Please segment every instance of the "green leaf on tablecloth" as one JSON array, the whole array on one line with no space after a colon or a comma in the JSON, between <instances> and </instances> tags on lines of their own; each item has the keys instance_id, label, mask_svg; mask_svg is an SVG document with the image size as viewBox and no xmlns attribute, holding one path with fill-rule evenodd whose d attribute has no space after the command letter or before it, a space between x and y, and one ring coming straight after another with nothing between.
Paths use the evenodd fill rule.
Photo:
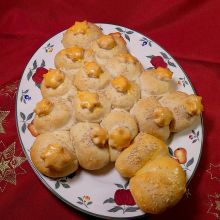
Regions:
<instances>
[{"instance_id":1,"label":"green leaf on tablecloth","mask_svg":"<svg viewBox=\"0 0 220 220\"><path fill-rule=\"evenodd\" d=\"M194 161L194 158L192 158L187 162L186 167L188 167L192 165Z\"/></svg>"},{"instance_id":2,"label":"green leaf on tablecloth","mask_svg":"<svg viewBox=\"0 0 220 220\"><path fill-rule=\"evenodd\" d=\"M173 152L172 148L168 147L169 153L172 157L173 156Z\"/></svg>"},{"instance_id":3,"label":"green leaf on tablecloth","mask_svg":"<svg viewBox=\"0 0 220 220\"><path fill-rule=\"evenodd\" d=\"M58 181L63 182L67 182L67 180L65 179L61 179Z\"/></svg>"},{"instance_id":4,"label":"green leaf on tablecloth","mask_svg":"<svg viewBox=\"0 0 220 220\"><path fill-rule=\"evenodd\" d=\"M124 212L134 212L140 209L137 207L127 207Z\"/></svg>"},{"instance_id":5,"label":"green leaf on tablecloth","mask_svg":"<svg viewBox=\"0 0 220 220\"><path fill-rule=\"evenodd\" d=\"M169 58L166 53L162 52L160 52L160 53L164 59L169 59Z\"/></svg>"},{"instance_id":6,"label":"green leaf on tablecloth","mask_svg":"<svg viewBox=\"0 0 220 220\"><path fill-rule=\"evenodd\" d=\"M116 212L120 210L123 210L123 208L119 206L116 206L111 209L107 211L111 212Z\"/></svg>"},{"instance_id":7,"label":"green leaf on tablecloth","mask_svg":"<svg viewBox=\"0 0 220 220\"><path fill-rule=\"evenodd\" d=\"M176 67L176 65L172 62L168 60L168 64L173 67Z\"/></svg>"},{"instance_id":8,"label":"green leaf on tablecloth","mask_svg":"<svg viewBox=\"0 0 220 220\"><path fill-rule=\"evenodd\" d=\"M21 128L22 132L25 133L26 127L26 123L23 123L23 124Z\"/></svg>"},{"instance_id":9,"label":"green leaf on tablecloth","mask_svg":"<svg viewBox=\"0 0 220 220\"><path fill-rule=\"evenodd\" d=\"M69 188L71 187L67 184L63 183L61 183L64 188Z\"/></svg>"},{"instance_id":10,"label":"green leaf on tablecloth","mask_svg":"<svg viewBox=\"0 0 220 220\"><path fill-rule=\"evenodd\" d=\"M197 142L197 139L195 139L191 142L193 143Z\"/></svg>"},{"instance_id":11,"label":"green leaf on tablecloth","mask_svg":"<svg viewBox=\"0 0 220 220\"><path fill-rule=\"evenodd\" d=\"M90 201L86 204L89 205L93 204L92 203L92 201Z\"/></svg>"},{"instance_id":12,"label":"green leaf on tablecloth","mask_svg":"<svg viewBox=\"0 0 220 220\"><path fill-rule=\"evenodd\" d=\"M145 57L152 59L154 56L155 55L150 55Z\"/></svg>"},{"instance_id":13,"label":"green leaf on tablecloth","mask_svg":"<svg viewBox=\"0 0 220 220\"><path fill-rule=\"evenodd\" d=\"M25 121L26 117L24 113L22 112L20 112L20 115L23 121Z\"/></svg>"},{"instance_id":14,"label":"green leaf on tablecloth","mask_svg":"<svg viewBox=\"0 0 220 220\"><path fill-rule=\"evenodd\" d=\"M130 37L126 34L125 33L125 38L129 41L130 41Z\"/></svg>"},{"instance_id":15,"label":"green leaf on tablecloth","mask_svg":"<svg viewBox=\"0 0 220 220\"><path fill-rule=\"evenodd\" d=\"M43 59L40 66L40 67L44 67L45 65L45 61Z\"/></svg>"},{"instance_id":16,"label":"green leaf on tablecloth","mask_svg":"<svg viewBox=\"0 0 220 220\"><path fill-rule=\"evenodd\" d=\"M103 204L108 203L115 203L114 199L110 197L111 198L106 199L103 203Z\"/></svg>"},{"instance_id":17,"label":"green leaf on tablecloth","mask_svg":"<svg viewBox=\"0 0 220 220\"><path fill-rule=\"evenodd\" d=\"M127 34L131 34L135 32L128 30L130 31L126 31Z\"/></svg>"},{"instance_id":18,"label":"green leaf on tablecloth","mask_svg":"<svg viewBox=\"0 0 220 220\"><path fill-rule=\"evenodd\" d=\"M130 181L127 181L124 186L125 189L127 189L129 182Z\"/></svg>"},{"instance_id":19,"label":"green leaf on tablecloth","mask_svg":"<svg viewBox=\"0 0 220 220\"><path fill-rule=\"evenodd\" d=\"M32 76L33 72L32 74L32 70L29 70L28 75L27 73L27 78L28 82L29 80Z\"/></svg>"},{"instance_id":20,"label":"green leaf on tablecloth","mask_svg":"<svg viewBox=\"0 0 220 220\"><path fill-rule=\"evenodd\" d=\"M152 44L151 41L149 41L149 45L151 48Z\"/></svg>"},{"instance_id":21,"label":"green leaf on tablecloth","mask_svg":"<svg viewBox=\"0 0 220 220\"><path fill-rule=\"evenodd\" d=\"M83 202L83 199L80 197L76 197L82 202Z\"/></svg>"},{"instance_id":22,"label":"green leaf on tablecloth","mask_svg":"<svg viewBox=\"0 0 220 220\"><path fill-rule=\"evenodd\" d=\"M115 184L116 186L123 189L124 188L123 185L119 184Z\"/></svg>"},{"instance_id":23,"label":"green leaf on tablecloth","mask_svg":"<svg viewBox=\"0 0 220 220\"><path fill-rule=\"evenodd\" d=\"M36 59L33 63L33 69L36 69L37 68L37 64Z\"/></svg>"},{"instance_id":24,"label":"green leaf on tablecloth","mask_svg":"<svg viewBox=\"0 0 220 220\"><path fill-rule=\"evenodd\" d=\"M60 184L58 180L55 185L55 189L58 189L60 186Z\"/></svg>"},{"instance_id":25,"label":"green leaf on tablecloth","mask_svg":"<svg viewBox=\"0 0 220 220\"><path fill-rule=\"evenodd\" d=\"M83 205L83 202L77 201L77 203Z\"/></svg>"},{"instance_id":26,"label":"green leaf on tablecloth","mask_svg":"<svg viewBox=\"0 0 220 220\"><path fill-rule=\"evenodd\" d=\"M27 117L27 120L30 120L33 116L34 112L30 113Z\"/></svg>"},{"instance_id":27,"label":"green leaf on tablecloth","mask_svg":"<svg viewBox=\"0 0 220 220\"><path fill-rule=\"evenodd\" d=\"M116 27L118 28L114 28L120 32L124 32L123 31L120 27Z\"/></svg>"}]
</instances>

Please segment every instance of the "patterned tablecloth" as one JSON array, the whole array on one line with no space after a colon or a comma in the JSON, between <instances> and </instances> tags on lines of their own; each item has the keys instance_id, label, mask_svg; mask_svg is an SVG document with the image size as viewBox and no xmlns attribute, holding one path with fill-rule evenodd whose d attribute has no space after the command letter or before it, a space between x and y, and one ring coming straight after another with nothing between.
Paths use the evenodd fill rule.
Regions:
<instances>
[{"instance_id":1,"label":"patterned tablecloth","mask_svg":"<svg viewBox=\"0 0 220 220\"><path fill-rule=\"evenodd\" d=\"M177 60L188 75L198 94L203 97L205 134L202 157L199 166L193 179L188 186L186 195L178 205L162 215L149 217L153 219L220 219L220 122L219 112L220 102L219 96L220 92L220 55L219 51L220 27L220 2L216 0L209 1L203 0L196 1L180 0L163 0L155 2L146 0L128 3L128 1L72 1L68 0L64 1L59 0L49 1L29 1L16 0L12 1L0 1L0 55L1 59L0 66L0 207L0 219L88 219L89 217L63 203L52 194L45 187L38 179L30 167L22 151L16 131L15 110L16 93L21 75L29 59L40 45L52 36L71 25L76 20L82 20L86 19L93 22L111 23L129 27L145 34L167 49Z\"/></svg>"}]
</instances>

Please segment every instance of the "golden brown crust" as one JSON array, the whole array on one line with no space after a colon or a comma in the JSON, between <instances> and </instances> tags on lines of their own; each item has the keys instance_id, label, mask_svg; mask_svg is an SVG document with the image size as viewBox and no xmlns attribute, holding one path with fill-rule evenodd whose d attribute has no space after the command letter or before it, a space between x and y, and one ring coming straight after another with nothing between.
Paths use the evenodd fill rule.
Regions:
<instances>
[{"instance_id":1,"label":"golden brown crust","mask_svg":"<svg viewBox=\"0 0 220 220\"><path fill-rule=\"evenodd\" d=\"M149 134L153 135L160 139L165 140L169 138L170 132L169 125L171 121L172 117L172 113L167 109L163 108L159 102L155 97L147 97L149 98L141 99L137 102L135 104L131 110L130 113L135 117L139 127L140 132L145 132ZM162 112L163 113L168 113L166 114L161 114L157 114ZM165 122L167 122L163 125L161 124Z\"/></svg>"},{"instance_id":2,"label":"golden brown crust","mask_svg":"<svg viewBox=\"0 0 220 220\"><path fill-rule=\"evenodd\" d=\"M143 98L151 96L156 96L154 97L160 98L164 95L170 92L174 91L175 86L174 83L170 77L164 77L164 75L162 74L156 73L157 70L155 69L151 69L153 70L147 70L142 73L139 79L139 83L141 88L141 97Z\"/></svg>"},{"instance_id":3,"label":"golden brown crust","mask_svg":"<svg viewBox=\"0 0 220 220\"><path fill-rule=\"evenodd\" d=\"M85 49L89 49L90 47L91 42L97 39L101 36L102 36L102 32L100 28L96 25L92 23L88 22L87 23L88 27L86 31L84 33L80 32L77 33L71 30L71 28L66 31L63 36L62 42L64 47L67 48L75 46L77 46L81 47Z\"/></svg>"},{"instance_id":4,"label":"golden brown crust","mask_svg":"<svg viewBox=\"0 0 220 220\"><path fill-rule=\"evenodd\" d=\"M78 169L78 161L76 157L75 151L70 141L69 131L58 131L60 132L45 133L38 136L37 137L31 149L30 153L32 161L37 169L42 173L47 176L54 178L63 177L68 175L74 172ZM65 160L61 160L59 156L59 151L57 156L56 157L55 163L58 165L59 169L58 170L56 166L51 167L51 166L46 165L45 159L43 156L46 148L52 144L59 145L62 149L66 156L71 159Z\"/></svg>"},{"instance_id":5,"label":"golden brown crust","mask_svg":"<svg viewBox=\"0 0 220 220\"><path fill-rule=\"evenodd\" d=\"M81 122L72 127L70 131L72 143L75 147L77 157L79 161L80 166L88 170L95 170L100 169L109 163L109 154L107 145L100 147L99 144L95 144L93 140L93 133L94 129L96 129L100 128L100 124L93 123Z\"/></svg>"},{"instance_id":6,"label":"golden brown crust","mask_svg":"<svg viewBox=\"0 0 220 220\"><path fill-rule=\"evenodd\" d=\"M36 114L33 121L33 125L37 133L41 134L47 132L51 132L57 130L69 130L72 125L76 123L72 105L71 103L65 100L59 99L54 99L50 101L53 103L53 108L51 112L49 114L45 115L40 115L40 116Z\"/></svg>"},{"instance_id":7,"label":"golden brown crust","mask_svg":"<svg viewBox=\"0 0 220 220\"><path fill-rule=\"evenodd\" d=\"M165 143L159 139L151 135L144 133L139 133L134 140L132 144L121 153L117 159L115 165L115 167L118 171L123 177L133 177L139 169L140 169L149 161L159 156L166 155L168 155L168 149Z\"/></svg>"},{"instance_id":8,"label":"golden brown crust","mask_svg":"<svg viewBox=\"0 0 220 220\"><path fill-rule=\"evenodd\" d=\"M198 114L200 114L202 110L201 98L195 95L189 95L183 92L179 91L175 91L164 96L160 101L160 103L164 106L169 108L173 115L174 119L171 124L170 128L172 132L178 132L183 130L192 125L195 121L198 116Z\"/></svg>"},{"instance_id":9,"label":"golden brown crust","mask_svg":"<svg viewBox=\"0 0 220 220\"><path fill-rule=\"evenodd\" d=\"M135 176L131 178L129 185L132 194L137 204L144 212L154 214L158 214L163 212L167 209L177 204L183 196L186 190L186 176L180 164L173 159L168 156L163 156L149 162L141 169L137 172Z\"/></svg>"}]
</instances>

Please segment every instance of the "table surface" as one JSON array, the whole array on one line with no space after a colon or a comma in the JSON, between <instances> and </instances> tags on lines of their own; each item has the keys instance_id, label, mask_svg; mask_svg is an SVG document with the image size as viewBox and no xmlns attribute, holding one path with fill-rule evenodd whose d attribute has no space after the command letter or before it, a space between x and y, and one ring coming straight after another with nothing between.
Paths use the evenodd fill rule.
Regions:
<instances>
[{"instance_id":1,"label":"table surface","mask_svg":"<svg viewBox=\"0 0 220 220\"><path fill-rule=\"evenodd\" d=\"M8 1L2 0L0 6L0 98L0 219L7 219L88 219L89 216L71 208L55 197L39 180L30 167L22 151L17 134L15 120L15 100L19 80L28 61L38 47L55 34L69 27L77 20L87 20L93 22L99 22L116 24L128 27L146 35L162 46L176 59L186 72L199 95L203 97L205 134L202 157L195 175L187 188L187 193L177 206L161 215L149 217L152 219L220 219L220 151L219 147L220 141L220 119L218 111L220 105L219 90L220 76L220 54L219 50L220 28L220 1L216 0L209 1L205 0L171 0L154 1L144 0L128 2L124 0L118 1L113 0L109 1L92 0L76 1L65 0L43 1L36 1L14 0ZM12 157L19 158L20 163L3 178L1 167L7 162L1 153L11 149Z\"/></svg>"}]
</instances>

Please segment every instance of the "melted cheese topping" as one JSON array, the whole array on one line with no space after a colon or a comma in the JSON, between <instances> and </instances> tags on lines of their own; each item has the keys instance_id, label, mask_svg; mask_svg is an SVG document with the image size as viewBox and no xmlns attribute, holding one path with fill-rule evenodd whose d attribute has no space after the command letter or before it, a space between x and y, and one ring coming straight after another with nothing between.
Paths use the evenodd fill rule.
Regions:
<instances>
[{"instance_id":1,"label":"melted cheese topping","mask_svg":"<svg viewBox=\"0 0 220 220\"><path fill-rule=\"evenodd\" d=\"M154 121L157 125L161 127L168 126L173 118L172 112L166 107L159 107L155 109L153 113Z\"/></svg>"},{"instance_id":2,"label":"melted cheese topping","mask_svg":"<svg viewBox=\"0 0 220 220\"><path fill-rule=\"evenodd\" d=\"M98 44L100 48L108 50L113 49L116 45L116 43L114 39L111 35L104 35L100 37L97 41Z\"/></svg>"},{"instance_id":3,"label":"melted cheese topping","mask_svg":"<svg viewBox=\"0 0 220 220\"><path fill-rule=\"evenodd\" d=\"M123 53L119 55L118 58L121 62L128 63L136 63L137 61L137 59L129 53Z\"/></svg>"},{"instance_id":4,"label":"melted cheese topping","mask_svg":"<svg viewBox=\"0 0 220 220\"><path fill-rule=\"evenodd\" d=\"M78 94L80 101L80 105L82 108L86 108L90 111L95 111L93 110L97 107L100 107L101 105L100 101L99 103L99 98L97 94L95 93L87 92L83 91L85 92L78 92Z\"/></svg>"},{"instance_id":5,"label":"melted cheese topping","mask_svg":"<svg viewBox=\"0 0 220 220\"><path fill-rule=\"evenodd\" d=\"M172 78L173 73L167 68L159 67L158 68L154 70L154 72L160 80L171 80Z\"/></svg>"},{"instance_id":6,"label":"melted cheese topping","mask_svg":"<svg viewBox=\"0 0 220 220\"><path fill-rule=\"evenodd\" d=\"M201 102L202 98L202 97L194 95L189 95L186 99L184 103L184 107L186 108L187 113L193 116L194 115L199 115L203 110L203 106Z\"/></svg>"},{"instance_id":7,"label":"melted cheese topping","mask_svg":"<svg viewBox=\"0 0 220 220\"><path fill-rule=\"evenodd\" d=\"M109 145L119 150L121 150L129 146L129 145L131 141L131 134L129 130L129 129L123 127L119 127L114 129L110 132L109 137Z\"/></svg>"},{"instance_id":8,"label":"melted cheese topping","mask_svg":"<svg viewBox=\"0 0 220 220\"><path fill-rule=\"evenodd\" d=\"M57 171L61 171L65 169L71 162L71 159L70 152L69 152L59 145L57 144L49 144L44 150L41 154L41 159L43 159L45 163L45 167L48 168L53 169Z\"/></svg>"},{"instance_id":9,"label":"melted cheese topping","mask_svg":"<svg viewBox=\"0 0 220 220\"><path fill-rule=\"evenodd\" d=\"M49 69L49 71L45 74L43 75L44 79L45 86L48 88L56 89L56 88L64 82L64 78L65 78L64 74L59 71L60 70L54 69Z\"/></svg>"},{"instance_id":10,"label":"melted cheese topping","mask_svg":"<svg viewBox=\"0 0 220 220\"><path fill-rule=\"evenodd\" d=\"M126 93L130 88L130 84L128 80L123 76L119 76L115 78L111 81L113 87L119 92Z\"/></svg>"},{"instance_id":11,"label":"melted cheese topping","mask_svg":"<svg viewBox=\"0 0 220 220\"><path fill-rule=\"evenodd\" d=\"M69 30L75 34L86 34L89 28L87 21L82 21L84 22L74 22L76 23L67 30Z\"/></svg>"},{"instance_id":12,"label":"melted cheese topping","mask_svg":"<svg viewBox=\"0 0 220 220\"><path fill-rule=\"evenodd\" d=\"M94 78L99 78L99 77L103 72L99 65L95 62L86 62L84 67L86 72L89 77Z\"/></svg>"},{"instance_id":13,"label":"melted cheese topping","mask_svg":"<svg viewBox=\"0 0 220 220\"><path fill-rule=\"evenodd\" d=\"M42 99L41 101L37 103L35 108L34 111L39 117L47 115L52 111L53 107L54 106L52 102L51 102L47 99Z\"/></svg>"},{"instance_id":14,"label":"melted cheese topping","mask_svg":"<svg viewBox=\"0 0 220 220\"><path fill-rule=\"evenodd\" d=\"M75 46L76 47L67 48L62 50L61 53L62 55L66 55L69 58L75 62L79 62L82 61L82 60L84 56L84 50L82 48Z\"/></svg>"},{"instance_id":15,"label":"melted cheese topping","mask_svg":"<svg viewBox=\"0 0 220 220\"><path fill-rule=\"evenodd\" d=\"M94 128L91 132L91 135L93 143L98 146L103 146L105 145L108 138L108 134L106 130L103 128L99 126L99 127Z\"/></svg>"}]
</instances>

